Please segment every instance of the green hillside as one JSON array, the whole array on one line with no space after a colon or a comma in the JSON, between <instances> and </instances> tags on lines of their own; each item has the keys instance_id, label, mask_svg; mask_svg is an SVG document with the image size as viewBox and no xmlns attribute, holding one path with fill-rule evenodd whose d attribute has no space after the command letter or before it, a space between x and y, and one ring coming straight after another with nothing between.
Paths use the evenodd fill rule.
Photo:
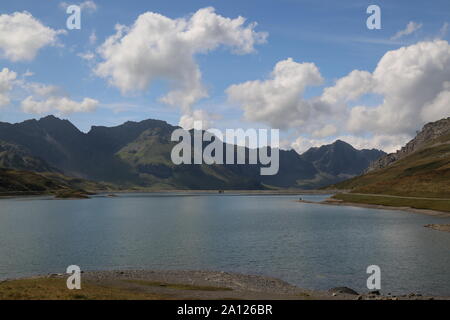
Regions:
<instances>
[{"instance_id":1,"label":"green hillside","mask_svg":"<svg viewBox=\"0 0 450 320\"><path fill-rule=\"evenodd\" d=\"M428 142L415 151L403 158L394 162L385 168L372 171L364 175L333 185L328 187L328 189L342 189L349 190L353 193L378 194L413 197L450 198L450 134L446 134Z\"/></svg>"}]
</instances>

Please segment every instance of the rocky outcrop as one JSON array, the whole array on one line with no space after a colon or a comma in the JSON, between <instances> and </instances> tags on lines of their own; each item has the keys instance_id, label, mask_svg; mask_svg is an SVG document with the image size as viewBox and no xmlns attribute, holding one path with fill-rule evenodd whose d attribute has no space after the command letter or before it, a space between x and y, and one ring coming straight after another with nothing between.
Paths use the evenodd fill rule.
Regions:
<instances>
[{"instance_id":1,"label":"rocky outcrop","mask_svg":"<svg viewBox=\"0 0 450 320\"><path fill-rule=\"evenodd\" d=\"M367 171L368 172L384 168L389 166L393 163L421 149L428 143L433 140L438 138L443 135L450 134L450 117L438 121L429 123L424 126L421 131L417 134L415 138L410 141L403 147L395 153L388 154L375 161L371 163Z\"/></svg>"}]
</instances>

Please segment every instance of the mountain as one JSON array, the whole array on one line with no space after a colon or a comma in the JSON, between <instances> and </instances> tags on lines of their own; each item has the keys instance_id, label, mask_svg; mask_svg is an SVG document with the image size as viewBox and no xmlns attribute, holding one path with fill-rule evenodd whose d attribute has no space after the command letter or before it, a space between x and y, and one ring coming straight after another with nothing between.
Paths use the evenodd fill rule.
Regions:
<instances>
[{"instance_id":1,"label":"mountain","mask_svg":"<svg viewBox=\"0 0 450 320\"><path fill-rule=\"evenodd\" d=\"M150 119L139 122L127 122L116 127L93 126L88 133L83 133L67 120L62 120L53 116L48 116L38 120L28 120L17 124L0 123L0 139L9 151L5 151L3 166L40 172L57 171L71 177L111 183L126 188L181 189L252 189L275 188L315 188L339 181L361 173L366 169L369 162L383 154L377 150L357 150L342 141L338 141L331 145L312 149L302 155L292 150L279 150L280 168L278 174L271 176L260 176L260 164L230 165L174 165L170 159L171 150L178 143L170 141L171 133L178 128L163 121ZM245 149L247 158L249 150Z\"/></svg>"},{"instance_id":2,"label":"mountain","mask_svg":"<svg viewBox=\"0 0 450 320\"><path fill-rule=\"evenodd\" d=\"M339 177L346 178L361 174L363 172L367 169L370 163L387 154L382 151L374 149L370 150L366 149L358 150L353 147L349 144L340 140L337 140L332 144L310 149L301 155L303 159L309 162L312 162L317 169L322 172L328 173L334 176Z\"/></svg>"},{"instance_id":3,"label":"mountain","mask_svg":"<svg viewBox=\"0 0 450 320\"><path fill-rule=\"evenodd\" d=\"M18 145L13 144L0 141L0 167L14 169L19 170L39 172L59 172L56 168L51 167L48 163L41 159L32 155L30 151Z\"/></svg>"},{"instance_id":4,"label":"mountain","mask_svg":"<svg viewBox=\"0 0 450 320\"><path fill-rule=\"evenodd\" d=\"M389 154L374 162L366 174L329 187L337 189L351 189L353 193L379 194L414 197L450 198L450 117L438 121L426 124L418 134L400 150L395 153Z\"/></svg>"}]
</instances>

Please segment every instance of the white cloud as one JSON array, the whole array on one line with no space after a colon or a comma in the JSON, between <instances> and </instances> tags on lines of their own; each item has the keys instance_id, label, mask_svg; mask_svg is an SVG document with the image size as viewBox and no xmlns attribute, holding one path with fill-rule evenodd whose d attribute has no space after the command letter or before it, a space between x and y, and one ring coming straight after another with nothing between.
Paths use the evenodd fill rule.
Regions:
<instances>
[{"instance_id":1,"label":"white cloud","mask_svg":"<svg viewBox=\"0 0 450 320\"><path fill-rule=\"evenodd\" d=\"M354 101L370 90L373 86L373 78L371 73L364 71L354 70L348 75L342 78L338 79L336 83L333 87L329 87L325 89L322 96L322 100L327 103L332 104Z\"/></svg>"},{"instance_id":2,"label":"white cloud","mask_svg":"<svg viewBox=\"0 0 450 320\"><path fill-rule=\"evenodd\" d=\"M7 68L3 68L3 69L0 73L0 107L6 106L10 103L10 99L9 95L17 76L16 72L11 71Z\"/></svg>"},{"instance_id":3,"label":"white cloud","mask_svg":"<svg viewBox=\"0 0 450 320\"><path fill-rule=\"evenodd\" d=\"M333 86L325 88L320 96L307 99L302 97L305 87L320 83L320 74L314 65L295 62L289 59L281 61L276 65L270 79L262 81L258 80L230 86L227 91L230 99L238 103L242 109L246 120L265 123L275 128L283 129L301 138L292 145L299 151L306 147L331 142L341 136L359 146L383 148L387 151L393 151L413 137L417 131L426 123L450 116L450 45L444 39L418 43L387 52L381 59L373 72L356 70L337 80Z\"/></svg>"},{"instance_id":4,"label":"white cloud","mask_svg":"<svg viewBox=\"0 0 450 320\"><path fill-rule=\"evenodd\" d=\"M92 31L92 32L89 37L89 42L92 46L93 45L95 44L97 40L97 36L95 31Z\"/></svg>"},{"instance_id":5,"label":"white cloud","mask_svg":"<svg viewBox=\"0 0 450 320\"><path fill-rule=\"evenodd\" d=\"M90 12L94 12L98 9L97 4L93 1L87 0L89 1L85 1L81 3L80 2L80 7L83 11L84 9Z\"/></svg>"},{"instance_id":6,"label":"white cloud","mask_svg":"<svg viewBox=\"0 0 450 320\"><path fill-rule=\"evenodd\" d=\"M92 52L89 51L84 53L79 53L78 56L84 60L91 61L95 58L95 54Z\"/></svg>"},{"instance_id":7,"label":"white cloud","mask_svg":"<svg viewBox=\"0 0 450 320\"><path fill-rule=\"evenodd\" d=\"M98 7L96 3L94 1L88 0L86 1L75 4L77 5L82 9L80 10L85 10L90 13L97 11ZM64 10L65 10L71 5L76 3L70 3L63 1L64 2L60 2L59 6Z\"/></svg>"},{"instance_id":8,"label":"white cloud","mask_svg":"<svg viewBox=\"0 0 450 320\"><path fill-rule=\"evenodd\" d=\"M148 12L140 15L131 27L116 25L116 33L110 37L99 47L98 51L103 61L96 66L95 73L125 93L148 90L152 82L157 79L162 79L169 82L171 89L166 95L161 98L164 103L182 108L184 114L189 115L193 104L207 96L207 89L203 86L201 72L194 58L195 54L208 52L216 49L222 45L231 48L234 53L244 54L253 52L256 44L265 42L267 34L254 31L256 24L245 24L245 19L241 17L232 19L217 15L212 7L197 10L190 18L172 19L156 13Z\"/></svg>"},{"instance_id":9,"label":"white cloud","mask_svg":"<svg viewBox=\"0 0 450 320\"><path fill-rule=\"evenodd\" d=\"M404 142L411 138L407 135L391 136L393 135L377 135L370 137L364 137L348 134L342 135L319 139L310 138L302 136L299 136L290 146L300 154L312 147L318 147L335 142L337 139L348 143L357 149L378 149L383 150L386 152L394 152L400 149L404 144Z\"/></svg>"},{"instance_id":10,"label":"white cloud","mask_svg":"<svg viewBox=\"0 0 450 320\"><path fill-rule=\"evenodd\" d=\"M66 97L55 97L53 96L46 99L40 100L35 100L34 96L30 96L21 102L21 107L24 112L38 114L47 113L56 111L65 114L73 113L78 112L91 112L95 110L99 103L98 101L90 98L85 98L80 102L75 101L70 99Z\"/></svg>"},{"instance_id":11,"label":"white cloud","mask_svg":"<svg viewBox=\"0 0 450 320\"><path fill-rule=\"evenodd\" d=\"M445 112L444 108L440 106L445 96L444 92L448 91L448 83L450 79L450 46L447 41L438 40L430 42L422 42L386 53L378 64L373 74L374 83L370 91L379 94L384 98L383 103L375 107L363 106L354 107L351 111L348 123L348 129L353 132L370 132L396 134L412 134L427 121L436 120L450 114L450 108ZM434 111L434 115L426 112L426 105Z\"/></svg>"},{"instance_id":12,"label":"white cloud","mask_svg":"<svg viewBox=\"0 0 450 320\"><path fill-rule=\"evenodd\" d=\"M82 101L78 102L69 98L67 94L58 86L42 84L43 83L29 82L22 81L20 85L28 95L25 99L21 101L21 110L28 113L40 114L54 112L65 114L83 112L81 113L95 111L99 104L97 100L90 98L84 98Z\"/></svg>"},{"instance_id":13,"label":"white cloud","mask_svg":"<svg viewBox=\"0 0 450 320\"><path fill-rule=\"evenodd\" d=\"M305 100L302 96L305 90L309 86L320 85L323 81L322 77L317 67L312 63L297 63L291 57L276 64L271 74L270 79L262 81L256 80L230 86L226 91L231 102L237 103L243 108L245 119L249 121L266 123L275 128L283 128L303 125L306 120L324 106L313 100Z\"/></svg>"},{"instance_id":14,"label":"white cloud","mask_svg":"<svg viewBox=\"0 0 450 320\"><path fill-rule=\"evenodd\" d=\"M395 35L391 37L391 40L397 40L403 37L411 34L422 28L423 24L421 23L417 23L413 21L410 21L405 28L405 29L398 31Z\"/></svg>"},{"instance_id":15,"label":"white cloud","mask_svg":"<svg viewBox=\"0 0 450 320\"><path fill-rule=\"evenodd\" d=\"M79 102L70 99L64 91L59 86L50 85L34 82L28 82L26 78L31 73L28 71L19 79L17 79L17 74L5 67L0 73L0 108L15 102L21 101L20 104L22 111L29 113L34 113L39 114L53 112L57 112L62 114L66 114L80 112L93 112L99 104L97 100L86 98ZM10 98L12 92L14 92L14 98ZM22 96L27 96L24 100Z\"/></svg>"},{"instance_id":16,"label":"white cloud","mask_svg":"<svg viewBox=\"0 0 450 320\"><path fill-rule=\"evenodd\" d=\"M448 33L449 27L449 23L447 22L445 22L439 31L437 39L442 39L446 37Z\"/></svg>"},{"instance_id":17,"label":"white cloud","mask_svg":"<svg viewBox=\"0 0 450 320\"><path fill-rule=\"evenodd\" d=\"M62 30L57 31L43 25L40 21L36 19L28 12L16 12L10 15L6 14L0 15L0 50L3 57L14 62L19 61L29 61L34 59L40 49L46 46L57 44L57 35L66 32Z\"/></svg>"},{"instance_id":18,"label":"white cloud","mask_svg":"<svg viewBox=\"0 0 450 320\"><path fill-rule=\"evenodd\" d=\"M178 124L183 128L188 130L193 128L206 130L213 127L214 120L218 120L220 118L218 115L209 113L204 110L193 110L193 111L182 115ZM201 123L201 128L194 126L195 122Z\"/></svg>"},{"instance_id":19,"label":"white cloud","mask_svg":"<svg viewBox=\"0 0 450 320\"><path fill-rule=\"evenodd\" d=\"M312 132L312 136L315 138L322 138L332 136L336 134L337 134L338 130L335 125L331 124L326 124L325 126Z\"/></svg>"}]
</instances>

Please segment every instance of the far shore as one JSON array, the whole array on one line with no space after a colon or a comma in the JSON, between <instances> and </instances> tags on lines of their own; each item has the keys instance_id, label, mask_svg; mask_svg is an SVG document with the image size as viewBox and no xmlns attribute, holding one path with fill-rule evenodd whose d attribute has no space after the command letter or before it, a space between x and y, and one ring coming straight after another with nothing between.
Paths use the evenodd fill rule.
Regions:
<instances>
[{"instance_id":1,"label":"far shore","mask_svg":"<svg viewBox=\"0 0 450 320\"><path fill-rule=\"evenodd\" d=\"M68 290L66 286L67 274L52 274L27 278L0 281L0 300L114 300L118 299L137 300L234 300L435 300L450 300L450 297L424 296L419 293L411 293L399 295L383 294L378 291L357 292L348 287L338 287L325 291L303 289L276 278L219 271L191 271L161 270L157 271L147 270L116 270L114 271L89 271L81 273L81 290Z\"/></svg>"},{"instance_id":2,"label":"far shore","mask_svg":"<svg viewBox=\"0 0 450 320\"><path fill-rule=\"evenodd\" d=\"M93 195L104 195L125 194L142 193L146 194L163 193L187 193L185 194L194 193L215 194L248 195L309 195L332 194L335 192L328 190L311 190L289 189L258 190L206 190L184 189L156 189L152 190L144 189L128 189L126 190L94 190L88 191L88 194ZM1 193L0 191L0 199L11 198L33 197L44 196L55 196L55 192L11 192ZM78 198L69 198L73 200Z\"/></svg>"},{"instance_id":3,"label":"far shore","mask_svg":"<svg viewBox=\"0 0 450 320\"><path fill-rule=\"evenodd\" d=\"M365 208L387 210L395 210L408 212L427 215L430 216L446 218L450 218L450 213L448 212L426 209L419 209L408 207L401 207L381 205L369 204L341 201L329 198L323 201L318 202L303 200L298 200L298 202L305 203L321 205L344 206L360 207Z\"/></svg>"}]
</instances>

